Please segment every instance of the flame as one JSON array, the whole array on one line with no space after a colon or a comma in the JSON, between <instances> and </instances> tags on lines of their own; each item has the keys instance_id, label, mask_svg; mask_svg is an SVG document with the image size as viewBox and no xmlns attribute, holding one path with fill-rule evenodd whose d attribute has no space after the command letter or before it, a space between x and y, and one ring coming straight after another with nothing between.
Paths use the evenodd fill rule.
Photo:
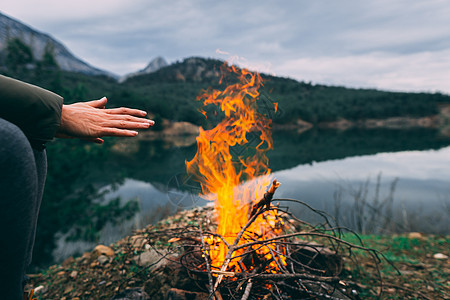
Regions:
<instances>
[{"instance_id":1,"label":"flame","mask_svg":"<svg viewBox=\"0 0 450 300\"><path fill-rule=\"evenodd\" d=\"M266 152L273 147L271 128L272 120L257 111L257 104L259 100L259 88L263 85L261 76L257 73L231 66L223 65L221 84L225 74L232 72L237 76L238 82L227 86L224 90L208 89L196 99L203 102L202 113L206 116L206 108L214 105L220 109L224 117L214 128L207 130L201 128L197 140L197 153L191 161L186 161L187 173L201 184L203 196L215 201L215 210L218 222L217 233L221 235L229 244L233 243L242 227L247 224L250 204L261 199L271 180ZM275 232L278 225L276 212L270 211L258 217L238 243L242 244L251 241L265 239ZM204 240L211 245L210 250L211 265L217 269L221 266L228 250L227 246L217 237L210 237ZM270 261L270 267L275 268L278 263L274 261L272 251L276 245L265 247L255 246L256 253ZM242 271L243 266L234 259L229 265L229 270ZM242 254L244 250L234 252L233 257Z\"/></svg>"}]
</instances>

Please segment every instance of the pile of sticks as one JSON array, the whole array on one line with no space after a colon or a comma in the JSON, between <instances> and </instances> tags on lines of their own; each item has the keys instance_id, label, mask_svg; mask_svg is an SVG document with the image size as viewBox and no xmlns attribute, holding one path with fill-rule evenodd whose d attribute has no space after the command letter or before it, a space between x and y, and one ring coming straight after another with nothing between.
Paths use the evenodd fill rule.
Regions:
<instances>
[{"instance_id":1,"label":"pile of sticks","mask_svg":"<svg viewBox=\"0 0 450 300\"><path fill-rule=\"evenodd\" d=\"M272 187L260 202L251 207L249 222L242 228L232 244L228 243L225 238L215 232L213 223L208 220L201 220L198 225L162 230L155 230L147 232L148 241L165 240L170 244L168 253L178 253L177 259L171 259L185 269L193 284L192 292L200 292L208 295L208 299L305 299L358 299L357 291L349 288L351 284L342 276L344 264L352 264L352 268L359 268L354 251L364 251L373 261L373 265L377 267L384 256L375 250L364 247L361 239L357 245L344 240L343 235L357 235L348 229L337 226L329 215L313 208L304 202L294 199L273 199L273 193L278 185L275 181ZM273 235L265 240L251 240L244 243L239 243L243 235L250 236L247 231L251 224L261 215L265 214L275 209L280 222L285 224L282 234ZM228 251L221 268L211 267L210 253L211 245L205 242L206 237L218 237L227 247ZM290 212L288 207L279 204L295 203L321 217L323 222L313 225L299 219ZM272 259L268 261L258 255L257 250L263 247L270 249ZM241 266L240 271L230 270L228 267L233 260ZM275 274L268 266L274 260L278 270ZM244 254L236 255L237 251Z\"/></svg>"}]
</instances>

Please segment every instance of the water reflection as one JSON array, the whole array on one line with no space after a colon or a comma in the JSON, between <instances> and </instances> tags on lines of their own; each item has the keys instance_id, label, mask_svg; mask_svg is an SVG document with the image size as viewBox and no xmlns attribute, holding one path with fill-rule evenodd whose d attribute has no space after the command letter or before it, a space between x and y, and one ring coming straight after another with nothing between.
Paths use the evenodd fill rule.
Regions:
<instances>
[{"instance_id":1,"label":"water reflection","mask_svg":"<svg viewBox=\"0 0 450 300\"><path fill-rule=\"evenodd\" d=\"M355 130L346 131L324 130L313 130L300 134L288 131L277 131L273 133L274 143L274 150L268 152L269 163L271 170L276 171L289 169L299 165L363 155L367 155L388 152L437 149L450 145L450 139L440 135L438 131L429 129L399 130L376 129L372 130ZM125 144L124 149L133 148L132 152L122 151L112 152L103 168L101 175L114 181L114 176L120 175L124 178L130 178L165 186L175 174L185 173L185 159L191 159L196 153L196 144L180 147L173 146L163 141L150 141L128 140L120 142Z\"/></svg>"},{"instance_id":2,"label":"water reflection","mask_svg":"<svg viewBox=\"0 0 450 300\"><path fill-rule=\"evenodd\" d=\"M358 200L370 205L366 210L371 210L379 209L377 218L379 224L377 231L386 233L390 231L409 231L414 230L441 233L446 233L450 232L448 213L450 206L450 181L445 179L450 178L450 167L442 167L450 165L450 146L436 151L411 151L392 153L383 153L302 165L286 170L273 173L283 184L277 191L276 197L299 199L312 206L336 216L336 205L340 205L340 224L357 229L349 219L348 213L355 208L356 197L366 197ZM142 199L152 199L141 201L143 207L151 208L170 203L170 195L159 190L147 183L128 179L111 197L119 195L124 199L130 199L140 194ZM312 222L317 221L303 215L300 207L290 204L291 208L299 217L303 217ZM393 212L385 212L382 207L376 207L377 203L381 206L382 202L391 201L390 205ZM389 213L393 213L390 228L380 228L386 221ZM142 219L148 219L147 215L153 210L143 209L140 213ZM198 206L207 202L199 201ZM415 224L416 219L423 220ZM427 218L433 219L425 222Z\"/></svg>"},{"instance_id":3,"label":"water reflection","mask_svg":"<svg viewBox=\"0 0 450 300\"><path fill-rule=\"evenodd\" d=\"M111 243L129 234L132 229L142 227L188 206L184 201L181 206L176 197L171 199L167 192L187 196L191 186L177 188L171 183L177 175L185 173L185 160L193 157L196 151L195 144L180 143L176 145L162 141L129 140L107 141L112 147L85 147L80 153L80 147L74 147L69 144L49 146L49 174L43 206L41 212L34 263L44 265L50 263L50 254L60 259L85 250L97 243ZM340 192L342 211L351 211L354 206L354 193L365 186L367 179L368 198L373 200L373 194L377 189L377 175L382 174L379 188L382 196L389 194L390 185L395 178L399 178L395 188L395 205L408 214L409 219L401 224L409 227L414 219L418 229L433 231L436 225L415 216L413 211L432 213L431 208L446 213L445 218L438 219L439 231L450 232L448 223L450 159L449 138L434 130L420 129L416 130L351 130L347 131L313 130L301 134L280 131L274 132L274 150L268 153L271 168L283 185L277 193L277 197L290 197L306 201L317 208L325 210L333 214L336 210L336 192ZM95 239L86 240L81 236L77 239L67 240L70 224L63 220L74 220L81 232L90 232ZM131 210L123 206L131 201L136 201L139 212L131 217L127 217ZM63 159L53 160L57 153L53 147L59 147ZM96 210L101 214L102 222L94 222ZM108 222L109 215L115 216L116 222ZM88 195L89 201L80 202L83 195ZM121 202L110 206L111 201L119 198ZM113 211L105 211L108 207Z\"/></svg>"},{"instance_id":4,"label":"water reflection","mask_svg":"<svg viewBox=\"0 0 450 300\"><path fill-rule=\"evenodd\" d=\"M101 202L105 205L116 199L121 199L121 207L130 201L134 201L138 203L138 211L132 218L124 219L114 224L110 222L106 224L98 231L98 240L74 239L68 239L68 233L64 233L59 232L56 236L56 246L53 252L53 257L55 261L60 261L68 257L77 253L82 253L91 249L98 243L107 244L113 243L130 234L135 229L142 228L149 224L152 224L177 212L181 208L170 203L167 191L159 189L149 183L132 179L126 179L119 185L107 185L99 190L104 196ZM204 206L205 201L197 203ZM189 193L184 193L187 197L191 197Z\"/></svg>"},{"instance_id":5,"label":"water reflection","mask_svg":"<svg viewBox=\"0 0 450 300\"><path fill-rule=\"evenodd\" d=\"M357 218L371 218L375 213L380 226L385 223L386 218L391 218L390 228L379 228L367 231L387 232L398 231L421 231L439 233L446 233L450 232L449 210L450 206L450 146L436 151L411 151L392 153L382 153L374 155L355 157L303 165L287 170L275 172L275 176L284 183L283 188L277 191L277 198L293 198L300 199L313 206L340 218L340 224L361 231L350 218L353 212L358 206L365 205L366 216L362 215ZM338 209L346 214L337 216ZM391 211L384 211L388 205ZM301 212L296 211L297 215L301 216Z\"/></svg>"},{"instance_id":6,"label":"water reflection","mask_svg":"<svg viewBox=\"0 0 450 300\"><path fill-rule=\"evenodd\" d=\"M298 166L292 169L279 172L282 176L301 177L299 180L307 180L312 176L316 178L329 179L335 179L337 175L347 179L355 180L382 172L384 177L393 178L398 177L425 180L438 180L450 178L450 147L446 147L438 150L418 151L404 151L392 153L379 153L374 155L358 156L337 160L331 160L319 163L313 162L311 164Z\"/></svg>"}]
</instances>

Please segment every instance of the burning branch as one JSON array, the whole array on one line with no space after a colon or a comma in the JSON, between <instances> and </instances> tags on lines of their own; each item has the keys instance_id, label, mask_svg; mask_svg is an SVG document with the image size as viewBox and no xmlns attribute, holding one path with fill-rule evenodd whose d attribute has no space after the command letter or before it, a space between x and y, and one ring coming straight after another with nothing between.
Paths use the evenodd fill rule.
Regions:
<instances>
[{"instance_id":1,"label":"burning branch","mask_svg":"<svg viewBox=\"0 0 450 300\"><path fill-rule=\"evenodd\" d=\"M272 185L269 189L264 195L262 199L260 201L253 205L252 210L251 208L250 218L261 208L265 205L267 209L269 209L271 201L272 201L274 194L276 190L281 184L280 182L277 182L277 179L274 179Z\"/></svg>"}]
</instances>

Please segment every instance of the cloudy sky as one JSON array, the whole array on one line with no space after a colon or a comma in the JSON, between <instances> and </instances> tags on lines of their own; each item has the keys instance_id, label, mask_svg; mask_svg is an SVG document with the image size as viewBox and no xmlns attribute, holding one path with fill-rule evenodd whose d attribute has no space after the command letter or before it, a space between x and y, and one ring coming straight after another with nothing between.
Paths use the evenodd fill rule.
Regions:
<instances>
[{"instance_id":1,"label":"cloudy sky","mask_svg":"<svg viewBox=\"0 0 450 300\"><path fill-rule=\"evenodd\" d=\"M328 0L240 1L236 0L224 1L201 0L179 1L133 0L89 0L65 1L43 0L1 0L0 11L23 22L40 31L48 33L66 45L75 55L95 66L121 75L141 69L155 56L163 56L169 63L191 56L199 56L229 59L230 55L239 57L241 64L255 70L315 83L374 88L401 91L421 91L450 93L450 2L445 0L380 0L374 1L344 0L336 1Z\"/></svg>"}]
</instances>

